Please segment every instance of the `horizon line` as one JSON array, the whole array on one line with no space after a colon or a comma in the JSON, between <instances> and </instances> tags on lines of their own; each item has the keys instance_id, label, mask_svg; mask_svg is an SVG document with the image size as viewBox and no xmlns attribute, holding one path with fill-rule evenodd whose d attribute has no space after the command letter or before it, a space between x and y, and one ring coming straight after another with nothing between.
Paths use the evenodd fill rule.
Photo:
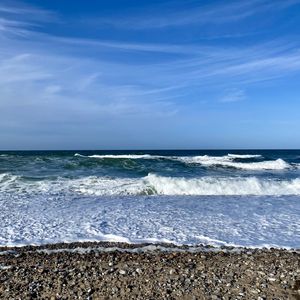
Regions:
<instances>
[{"instance_id":1,"label":"horizon line","mask_svg":"<svg viewBox=\"0 0 300 300\"><path fill-rule=\"evenodd\" d=\"M149 149L143 148L145 149L14 149L4 150L0 149L0 152L41 152L54 151L52 152L65 151L73 152L80 151L225 151L229 150L240 151L244 151L248 150L253 151L268 151L272 150L285 151L300 151L300 148L179 148L177 149L173 148Z\"/></svg>"}]
</instances>

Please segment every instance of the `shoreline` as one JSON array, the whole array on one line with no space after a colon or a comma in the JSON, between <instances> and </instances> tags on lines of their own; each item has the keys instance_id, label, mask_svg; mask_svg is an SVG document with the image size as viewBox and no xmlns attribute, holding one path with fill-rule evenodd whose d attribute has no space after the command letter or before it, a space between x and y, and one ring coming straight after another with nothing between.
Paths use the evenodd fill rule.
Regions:
<instances>
[{"instance_id":1,"label":"shoreline","mask_svg":"<svg viewBox=\"0 0 300 300\"><path fill-rule=\"evenodd\" d=\"M98 241L96 240L86 241L56 242L54 243L29 244L11 245L0 245L0 256L2 251L16 251L20 252L27 251L32 251L53 250L58 249L62 251L67 250L65 251L71 250L76 252L76 249L88 249L91 251L98 251L100 252L105 249L110 251L137 250L145 248L145 251L153 251L157 250L162 252L166 251L183 252L206 252L210 251L215 252L240 252L273 251L279 251L300 253L300 248L269 246L271 247L263 246L265 247L246 246L224 245L219 246L207 244L179 244L171 242L138 242L140 243L133 242L129 242L102 240Z\"/></svg>"},{"instance_id":2,"label":"shoreline","mask_svg":"<svg viewBox=\"0 0 300 300\"><path fill-rule=\"evenodd\" d=\"M272 249L222 247L218 248L210 246L181 246L169 244L131 244L112 242L79 242L17 247L0 247L0 299L31 299L35 298L50 299L170 299L300 299L300 250Z\"/></svg>"}]
</instances>

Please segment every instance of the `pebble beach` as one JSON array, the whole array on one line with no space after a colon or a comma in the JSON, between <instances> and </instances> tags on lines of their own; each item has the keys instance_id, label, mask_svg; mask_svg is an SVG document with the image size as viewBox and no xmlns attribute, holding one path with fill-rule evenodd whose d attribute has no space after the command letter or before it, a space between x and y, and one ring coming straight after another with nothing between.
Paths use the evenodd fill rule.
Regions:
<instances>
[{"instance_id":1,"label":"pebble beach","mask_svg":"<svg viewBox=\"0 0 300 300\"><path fill-rule=\"evenodd\" d=\"M40 246L12 247L0 247L0 299L142 299L291 299L300 299L300 250L266 249L253 249L228 247L216 248L205 246L178 246L167 244L145 244L135 245L123 243L99 242L83 242L85 243L55 244Z\"/></svg>"}]
</instances>

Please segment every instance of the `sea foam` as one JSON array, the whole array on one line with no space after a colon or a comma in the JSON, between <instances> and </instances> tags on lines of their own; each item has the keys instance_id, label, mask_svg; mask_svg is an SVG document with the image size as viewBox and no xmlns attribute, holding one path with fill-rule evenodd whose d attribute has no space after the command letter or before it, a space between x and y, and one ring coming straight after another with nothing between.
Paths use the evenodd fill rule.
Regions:
<instances>
[{"instance_id":1,"label":"sea foam","mask_svg":"<svg viewBox=\"0 0 300 300\"><path fill-rule=\"evenodd\" d=\"M234 168L244 170L253 170L257 171L262 170L282 170L292 168L292 165L291 165L282 159L272 160L257 161L251 162L246 162L236 161L236 159L252 159L259 158L263 157L260 155L244 154L246 155L234 154L230 154L222 156L211 156L207 155L199 156L166 156L145 154L139 155L132 154L108 155L92 155L86 156L76 153L75 156L84 158L105 159L154 159L162 159L174 161L179 161L186 164L195 165L199 165L207 167L217 167Z\"/></svg>"},{"instance_id":2,"label":"sea foam","mask_svg":"<svg viewBox=\"0 0 300 300\"><path fill-rule=\"evenodd\" d=\"M106 159L156 159L164 156L156 156L147 154L137 155L131 154L125 155L127 154L118 155L114 155L110 154L106 155L91 155L87 156L77 153L73 156L89 158Z\"/></svg>"},{"instance_id":3,"label":"sea foam","mask_svg":"<svg viewBox=\"0 0 300 300\"><path fill-rule=\"evenodd\" d=\"M262 155L254 154L255 155L249 154L230 154L229 152L228 157L243 159L257 158L262 157Z\"/></svg>"},{"instance_id":4,"label":"sea foam","mask_svg":"<svg viewBox=\"0 0 300 300\"><path fill-rule=\"evenodd\" d=\"M214 157L204 155L206 156L183 157L179 159L184 162L190 164L199 164L203 166L217 166L228 167L247 170L257 170L255 171L264 170L282 170L287 169L292 167L290 164L281 159L267 161L253 162L237 162L232 160L230 156L220 157Z\"/></svg>"},{"instance_id":5,"label":"sea foam","mask_svg":"<svg viewBox=\"0 0 300 300\"><path fill-rule=\"evenodd\" d=\"M18 198L0 194L1 210L0 245L15 245L40 244L79 241L96 241L105 240L137 243L152 242L168 242L193 245L205 244L219 246L225 245L253 247L299 247L300 238L299 233L300 225L298 212L300 207L299 198L294 196L276 197L219 197L215 196L189 197L184 196L178 197L163 196L147 197L70 197L66 195L60 196L47 194L34 197Z\"/></svg>"},{"instance_id":6,"label":"sea foam","mask_svg":"<svg viewBox=\"0 0 300 300\"><path fill-rule=\"evenodd\" d=\"M130 195L134 196L141 195L188 195L300 195L300 178L288 180L282 180L253 177L219 177L205 176L196 178L174 177L160 176L156 174L150 174L144 177L138 178L115 178L91 176L74 179L62 178L34 181L27 181L20 177L8 174L2 174L0 178L0 192L4 193L21 194L65 194L99 196L119 196Z\"/></svg>"},{"instance_id":7,"label":"sea foam","mask_svg":"<svg viewBox=\"0 0 300 300\"><path fill-rule=\"evenodd\" d=\"M255 177L249 177L245 178L239 177L218 177L220 178L210 177L194 178L190 179L184 178L165 177L149 174L146 179L150 186L155 190L157 194L166 195L300 195L300 179L288 180L280 181L268 179L259 179Z\"/></svg>"}]
</instances>

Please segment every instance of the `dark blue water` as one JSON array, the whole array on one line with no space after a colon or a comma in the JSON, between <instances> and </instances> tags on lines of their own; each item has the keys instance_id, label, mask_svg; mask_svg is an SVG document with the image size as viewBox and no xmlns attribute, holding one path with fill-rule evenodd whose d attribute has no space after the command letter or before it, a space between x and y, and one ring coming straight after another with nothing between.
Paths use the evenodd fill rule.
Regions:
<instances>
[{"instance_id":1,"label":"dark blue water","mask_svg":"<svg viewBox=\"0 0 300 300\"><path fill-rule=\"evenodd\" d=\"M146 151L28 151L0 152L0 174L7 173L26 177L33 180L41 180L47 178L61 177L76 178L87 176L134 177L143 177L151 173L163 176L191 178L205 176L255 176L261 178L266 177L270 178L287 179L297 178L300 173L300 150L189 150L148 150ZM176 158L186 157L191 158L209 156L206 161L197 160L188 162ZM117 155L144 155L149 154L150 158L118 158ZM227 161L227 154L248 155L259 155L261 156L248 158L242 157L235 157ZM209 161L209 157L224 157L224 161ZM252 169L250 163L262 163L261 167L255 164ZM115 158L104 157L106 155L115 155ZM282 161L278 161L278 159L283 160L287 164L281 166ZM265 166L262 164L267 161L271 164ZM77 153L86 157L73 156ZM98 155L103 157L88 157Z\"/></svg>"}]
</instances>

